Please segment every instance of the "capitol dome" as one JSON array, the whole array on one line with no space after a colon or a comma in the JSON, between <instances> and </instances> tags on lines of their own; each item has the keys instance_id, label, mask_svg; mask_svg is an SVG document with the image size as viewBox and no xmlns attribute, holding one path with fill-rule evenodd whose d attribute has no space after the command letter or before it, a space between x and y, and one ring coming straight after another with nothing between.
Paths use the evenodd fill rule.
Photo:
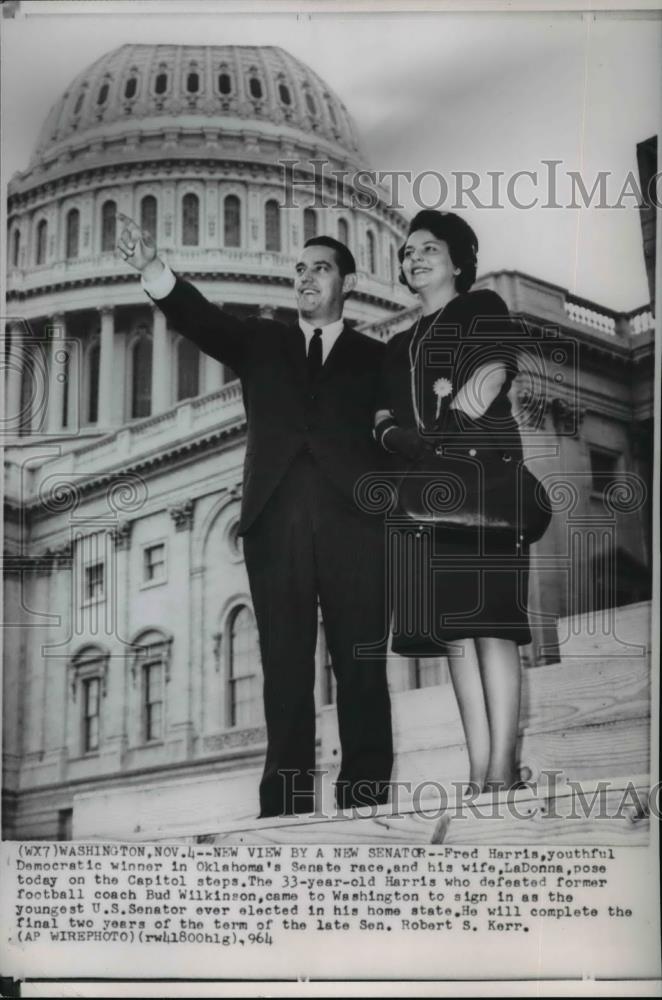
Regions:
<instances>
[{"instance_id":1,"label":"capitol dome","mask_svg":"<svg viewBox=\"0 0 662 1000\"><path fill-rule=\"evenodd\" d=\"M242 315L259 314L289 321L296 315L292 284L295 264L307 239L326 233L347 244L357 260L359 283L346 304L345 318L361 327L390 319L410 300L398 280L397 248L407 227L404 218L379 191L369 205L353 197L352 174L366 165L353 122L341 100L314 71L282 49L274 46L126 44L102 56L76 76L48 113L28 167L11 178L8 193L8 257L7 298L16 320L47 341L52 384L47 416L32 415L29 431L68 433L81 426L91 435L163 411L185 399L219 390L230 374L192 352L185 364L177 331L165 330L140 286L139 277L116 253L118 212L132 217L153 236L160 254L179 275L194 282L204 295ZM71 372L57 381L55 329L76 346L70 355ZM347 180L340 195L329 181L318 198L317 165L322 162L327 183L335 170ZM14 398L28 398L28 376L17 370ZM73 380L74 359L82 372L77 393L61 388ZM105 392L114 370L123 374L115 393ZM286 178L285 161L296 165Z\"/></svg>"},{"instance_id":2,"label":"capitol dome","mask_svg":"<svg viewBox=\"0 0 662 1000\"><path fill-rule=\"evenodd\" d=\"M195 151L213 153L220 144L226 154L242 131L250 128L265 140L265 153L273 152L268 139L277 140L281 156L283 144L291 143L294 154L302 142L307 151L312 146L346 165L364 165L355 125L341 100L313 70L279 47L234 45L166 45L126 44L106 54L76 76L52 108L41 130L30 164L32 170L64 155L70 161L88 154L91 146L98 157L111 152L121 138L129 144L125 158L159 155L164 127L170 124L176 129L178 143Z\"/></svg>"}]
</instances>

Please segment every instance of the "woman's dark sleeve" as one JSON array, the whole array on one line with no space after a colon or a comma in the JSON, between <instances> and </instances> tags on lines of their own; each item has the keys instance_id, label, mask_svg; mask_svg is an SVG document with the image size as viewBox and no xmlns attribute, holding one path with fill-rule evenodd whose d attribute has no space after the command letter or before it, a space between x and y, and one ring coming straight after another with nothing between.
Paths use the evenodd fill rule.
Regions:
<instances>
[{"instance_id":1,"label":"woman's dark sleeve","mask_svg":"<svg viewBox=\"0 0 662 1000\"><path fill-rule=\"evenodd\" d=\"M501 296L490 290L481 290L468 297L471 301L464 325L464 335L460 353L459 375L462 383L466 382L476 370L483 365L496 362L505 365L508 386L519 371L519 356L524 346L524 330L520 322L510 314L507 306Z\"/></svg>"}]
</instances>

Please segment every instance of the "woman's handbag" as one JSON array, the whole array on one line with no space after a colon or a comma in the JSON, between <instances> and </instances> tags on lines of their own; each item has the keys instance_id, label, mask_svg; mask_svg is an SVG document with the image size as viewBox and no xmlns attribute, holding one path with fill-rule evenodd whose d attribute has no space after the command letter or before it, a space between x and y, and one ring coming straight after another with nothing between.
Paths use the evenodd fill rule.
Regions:
<instances>
[{"instance_id":1,"label":"woman's handbag","mask_svg":"<svg viewBox=\"0 0 662 1000\"><path fill-rule=\"evenodd\" d=\"M545 532L551 520L551 506L547 491L519 457L507 449L491 444L487 446L460 444L455 440L452 444L440 443L430 447L401 478L398 487L398 510L417 522L432 523L456 532L490 532L527 544L537 541Z\"/></svg>"}]
</instances>

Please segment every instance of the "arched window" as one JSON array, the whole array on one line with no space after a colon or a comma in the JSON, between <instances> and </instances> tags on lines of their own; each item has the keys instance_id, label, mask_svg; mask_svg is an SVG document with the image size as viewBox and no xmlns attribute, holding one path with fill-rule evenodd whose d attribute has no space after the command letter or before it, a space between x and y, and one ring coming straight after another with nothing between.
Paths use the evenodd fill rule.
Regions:
<instances>
[{"instance_id":1,"label":"arched window","mask_svg":"<svg viewBox=\"0 0 662 1000\"><path fill-rule=\"evenodd\" d=\"M182 203L182 244L185 246L197 246L199 242L199 201L197 196L193 193L189 193L184 196Z\"/></svg>"},{"instance_id":2,"label":"arched window","mask_svg":"<svg viewBox=\"0 0 662 1000\"><path fill-rule=\"evenodd\" d=\"M186 84L186 89L188 93L193 94L198 93L199 89L199 74L194 71L187 73Z\"/></svg>"},{"instance_id":3,"label":"arched window","mask_svg":"<svg viewBox=\"0 0 662 1000\"><path fill-rule=\"evenodd\" d=\"M229 725L234 726L246 726L258 724L262 721L262 707L259 662L259 647L257 630L252 612L246 605L237 608L233 613L229 624L228 675L229 696L228 700L229 712Z\"/></svg>"},{"instance_id":4,"label":"arched window","mask_svg":"<svg viewBox=\"0 0 662 1000\"><path fill-rule=\"evenodd\" d=\"M73 112L74 117L80 113L85 96L85 91L83 90L79 94L74 107Z\"/></svg>"},{"instance_id":5,"label":"arched window","mask_svg":"<svg viewBox=\"0 0 662 1000\"><path fill-rule=\"evenodd\" d=\"M77 258L79 251L79 227L80 217L79 210L75 208L69 211L66 218L66 255L67 259Z\"/></svg>"},{"instance_id":6,"label":"arched window","mask_svg":"<svg viewBox=\"0 0 662 1000\"><path fill-rule=\"evenodd\" d=\"M376 257L375 238L373 233L369 230L367 233L367 251L368 269L371 274L376 274Z\"/></svg>"},{"instance_id":7,"label":"arched window","mask_svg":"<svg viewBox=\"0 0 662 1000\"><path fill-rule=\"evenodd\" d=\"M101 252L110 252L114 251L116 243L116 203L112 200L108 200L102 205L101 216Z\"/></svg>"},{"instance_id":8,"label":"arched window","mask_svg":"<svg viewBox=\"0 0 662 1000\"><path fill-rule=\"evenodd\" d=\"M152 351L152 339L144 332L135 342L132 350L131 393L131 418L139 418L149 416L151 412Z\"/></svg>"},{"instance_id":9,"label":"arched window","mask_svg":"<svg viewBox=\"0 0 662 1000\"><path fill-rule=\"evenodd\" d=\"M167 90L168 84L168 76L166 72L160 72L156 77L154 87L154 91L156 95L160 95L164 94Z\"/></svg>"},{"instance_id":10,"label":"arched window","mask_svg":"<svg viewBox=\"0 0 662 1000\"><path fill-rule=\"evenodd\" d=\"M260 81L256 76L252 76L249 81L249 91L251 97L257 100L261 99L263 94L262 85Z\"/></svg>"},{"instance_id":11,"label":"arched window","mask_svg":"<svg viewBox=\"0 0 662 1000\"><path fill-rule=\"evenodd\" d=\"M231 93L232 89L232 83L230 75L226 72L220 72L218 78L218 90L223 95L227 95Z\"/></svg>"},{"instance_id":12,"label":"arched window","mask_svg":"<svg viewBox=\"0 0 662 1000\"><path fill-rule=\"evenodd\" d=\"M36 250L35 261L37 265L41 265L45 263L46 258L47 240L47 228L48 230L47 220L41 219L38 224L36 235Z\"/></svg>"},{"instance_id":13,"label":"arched window","mask_svg":"<svg viewBox=\"0 0 662 1000\"><path fill-rule=\"evenodd\" d=\"M18 267L20 251L20 232L18 228L16 228L13 233L12 242L12 264L14 267Z\"/></svg>"},{"instance_id":14,"label":"arched window","mask_svg":"<svg viewBox=\"0 0 662 1000\"><path fill-rule=\"evenodd\" d=\"M333 106L331 98L327 94L326 102L327 110L332 124L336 129L337 125L337 120Z\"/></svg>"},{"instance_id":15,"label":"arched window","mask_svg":"<svg viewBox=\"0 0 662 1000\"><path fill-rule=\"evenodd\" d=\"M104 82L100 88L98 93L97 100L97 105L100 106L104 104L108 98L109 86L108 82Z\"/></svg>"},{"instance_id":16,"label":"arched window","mask_svg":"<svg viewBox=\"0 0 662 1000\"><path fill-rule=\"evenodd\" d=\"M140 228L150 233L156 241L157 235L157 203L156 198L152 195L148 195L142 198L140 205Z\"/></svg>"},{"instance_id":17,"label":"arched window","mask_svg":"<svg viewBox=\"0 0 662 1000\"><path fill-rule=\"evenodd\" d=\"M303 221L304 239L304 243L317 235L317 216L315 210L307 207L304 211Z\"/></svg>"},{"instance_id":18,"label":"arched window","mask_svg":"<svg viewBox=\"0 0 662 1000\"><path fill-rule=\"evenodd\" d=\"M193 397L199 394L200 353L197 345L185 338L180 338L177 347L177 401Z\"/></svg>"},{"instance_id":19,"label":"arched window","mask_svg":"<svg viewBox=\"0 0 662 1000\"><path fill-rule=\"evenodd\" d=\"M347 221L343 218L338 219L338 240L344 244L348 246L349 238L349 230Z\"/></svg>"},{"instance_id":20,"label":"arched window","mask_svg":"<svg viewBox=\"0 0 662 1000\"><path fill-rule=\"evenodd\" d=\"M89 348L87 369L88 381L87 417L88 423L97 423L98 419L99 382L100 364L100 343L97 341Z\"/></svg>"},{"instance_id":21,"label":"arched window","mask_svg":"<svg viewBox=\"0 0 662 1000\"><path fill-rule=\"evenodd\" d=\"M273 251L280 252L281 248L281 233L280 210L277 200L268 200L265 206L265 247L267 251Z\"/></svg>"},{"instance_id":22,"label":"arched window","mask_svg":"<svg viewBox=\"0 0 662 1000\"><path fill-rule=\"evenodd\" d=\"M130 99L136 96L137 90L137 79L135 76L131 76L127 81L125 85L124 96L126 99Z\"/></svg>"},{"instance_id":23,"label":"arched window","mask_svg":"<svg viewBox=\"0 0 662 1000\"><path fill-rule=\"evenodd\" d=\"M307 88L305 91L305 99L307 107L309 111L312 116L317 116L317 107L314 99L310 91Z\"/></svg>"},{"instance_id":24,"label":"arched window","mask_svg":"<svg viewBox=\"0 0 662 1000\"><path fill-rule=\"evenodd\" d=\"M290 91L288 87L285 83L281 82L278 87L279 95L281 101L285 106L290 106L292 102L291 97Z\"/></svg>"},{"instance_id":25,"label":"arched window","mask_svg":"<svg viewBox=\"0 0 662 1000\"><path fill-rule=\"evenodd\" d=\"M241 208L240 199L235 195L228 195L224 200L224 245L227 247L240 247L241 243Z\"/></svg>"}]
</instances>

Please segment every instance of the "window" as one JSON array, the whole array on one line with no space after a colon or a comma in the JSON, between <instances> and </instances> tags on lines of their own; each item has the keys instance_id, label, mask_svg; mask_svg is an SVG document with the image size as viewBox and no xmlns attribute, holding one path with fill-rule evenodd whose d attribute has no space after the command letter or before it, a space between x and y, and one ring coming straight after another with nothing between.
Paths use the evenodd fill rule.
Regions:
<instances>
[{"instance_id":1,"label":"window","mask_svg":"<svg viewBox=\"0 0 662 1000\"><path fill-rule=\"evenodd\" d=\"M197 72L189 72L186 79L186 88L188 93L193 94L198 93L199 89L199 76Z\"/></svg>"},{"instance_id":2,"label":"window","mask_svg":"<svg viewBox=\"0 0 662 1000\"><path fill-rule=\"evenodd\" d=\"M156 76L154 88L155 95L160 95L164 94L167 90L168 84L168 75L164 72L161 72Z\"/></svg>"},{"instance_id":3,"label":"window","mask_svg":"<svg viewBox=\"0 0 662 1000\"><path fill-rule=\"evenodd\" d=\"M137 79L134 75L127 80L125 87L124 93L125 99L131 99L136 95L137 91Z\"/></svg>"},{"instance_id":4,"label":"window","mask_svg":"<svg viewBox=\"0 0 662 1000\"><path fill-rule=\"evenodd\" d=\"M338 240L344 244L348 246L349 238L349 231L348 224L346 220L342 218L338 219Z\"/></svg>"},{"instance_id":5,"label":"window","mask_svg":"<svg viewBox=\"0 0 662 1000\"><path fill-rule=\"evenodd\" d=\"M73 113L74 117L80 113L85 96L85 91L82 91L79 95L77 99L76 103L74 107Z\"/></svg>"},{"instance_id":6,"label":"window","mask_svg":"<svg viewBox=\"0 0 662 1000\"><path fill-rule=\"evenodd\" d=\"M317 218L315 210L307 207L304 211L303 221L304 237L304 243L317 235Z\"/></svg>"},{"instance_id":7,"label":"window","mask_svg":"<svg viewBox=\"0 0 662 1000\"><path fill-rule=\"evenodd\" d=\"M232 83L229 74L225 72L221 72L218 77L218 86L219 92L223 95L227 95L231 93L232 89Z\"/></svg>"},{"instance_id":8,"label":"window","mask_svg":"<svg viewBox=\"0 0 662 1000\"><path fill-rule=\"evenodd\" d=\"M373 233L369 230L367 233L367 249L368 269L371 274L376 274L376 259L375 238Z\"/></svg>"},{"instance_id":9,"label":"window","mask_svg":"<svg viewBox=\"0 0 662 1000\"><path fill-rule=\"evenodd\" d=\"M141 200L140 207L140 223L141 229L145 230L156 239L157 233L157 202L155 197L151 195L147 195Z\"/></svg>"},{"instance_id":10,"label":"window","mask_svg":"<svg viewBox=\"0 0 662 1000\"><path fill-rule=\"evenodd\" d=\"M151 412L152 347L151 338L146 334L142 334L136 341L132 349L131 418L137 418L149 416Z\"/></svg>"},{"instance_id":11,"label":"window","mask_svg":"<svg viewBox=\"0 0 662 1000\"><path fill-rule=\"evenodd\" d=\"M200 351L196 345L187 339L181 337L177 346L177 401L193 397L199 394Z\"/></svg>"},{"instance_id":12,"label":"window","mask_svg":"<svg viewBox=\"0 0 662 1000\"><path fill-rule=\"evenodd\" d=\"M38 223L36 237L36 264L40 265L44 264L46 259L47 237L47 221L43 219Z\"/></svg>"},{"instance_id":13,"label":"window","mask_svg":"<svg viewBox=\"0 0 662 1000\"><path fill-rule=\"evenodd\" d=\"M395 282L399 274L399 264L397 260L396 250L393 244L391 244L389 253L390 269L390 277L392 282Z\"/></svg>"},{"instance_id":14,"label":"window","mask_svg":"<svg viewBox=\"0 0 662 1000\"><path fill-rule=\"evenodd\" d=\"M234 195L228 195L224 201L224 246L232 248L241 246L241 206L239 198Z\"/></svg>"},{"instance_id":15,"label":"window","mask_svg":"<svg viewBox=\"0 0 662 1000\"><path fill-rule=\"evenodd\" d=\"M261 687L258 676L259 652L257 631L252 612L247 606L241 606L233 613L229 628L229 721L231 726L246 726L260 723L262 716Z\"/></svg>"},{"instance_id":16,"label":"window","mask_svg":"<svg viewBox=\"0 0 662 1000\"><path fill-rule=\"evenodd\" d=\"M143 550L143 581L148 583L165 580L166 566L165 560L166 556L166 550L165 543L156 543L146 546Z\"/></svg>"},{"instance_id":17,"label":"window","mask_svg":"<svg viewBox=\"0 0 662 1000\"><path fill-rule=\"evenodd\" d=\"M184 196L182 203L182 242L184 246L197 246L199 242L199 202L198 198L195 194L189 193Z\"/></svg>"},{"instance_id":18,"label":"window","mask_svg":"<svg viewBox=\"0 0 662 1000\"><path fill-rule=\"evenodd\" d=\"M103 563L97 563L90 566L85 567L85 574L84 578L85 588L85 600L90 601L101 600L104 595L104 568Z\"/></svg>"},{"instance_id":19,"label":"window","mask_svg":"<svg viewBox=\"0 0 662 1000\"><path fill-rule=\"evenodd\" d=\"M278 87L279 95L281 102L287 106L290 106L292 102L291 97L290 91L286 84L281 82Z\"/></svg>"},{"instance_id":20,"label":"window","mask_svg":"<svg viewBox=\"0 0 662 1000\"><path fill-rule=\"evenodd\" d=\"M66 255L67 259L72 259L77 257L79 252L79 227L80 215L78 209L74 208L69 211L66 218Z\"/></svg>"},{"instance_id":21,"label":"window","mask_svg":"<svg viewBox=\"0 0 662 1000\"><path fill-rule=\"evenodd\" d=\"M19 424L19 436L25 436L30 434L31 430L32 414L34 406L34 396L35 392L34 379L34 354L24 355L21 377Z\"/></svg>"},{"instance_id":22,"label":"window","mask_svg":"<svg viewBox=\"0 0 662 1000\"><path fill-rule=\"evenodd\" d=\"M73 830L73 808L58 809L58 828L57 837L58 841L67 841L72 840Z\"/></svg>"},{"instance_id":23,"label":"window","mask_svg":"<svg viewBox=\"0 0 662 1000\"><path fill-rule=\"evenodd\" d=\"M307 88L305 91L305 100L307 107L309 111L312 116L317 116L317 108L316 104L312 95Z\"/></svg>"},{"instance_id":24,"label":"window","mask_svg":"<svg viewBox=\"0 0 662 1000\"><path fill-rule=\"evenodd\" d=\"M620 456L616 453L604 451L597 449L590 449L590 457L592 481L592 487L593 491L600 494L604 494L614 483L618 481L618 462Z\"/></svg>"},{"instance_id":25,"label":"window","mask_svg":"<svg viewBox=\"0 0 662 1000\"><path fill-rule=\"evenodd\" d=\"M101 252L113 252L116 244L116 202L109 200L102 205L101 220L102 225L101 244Z\"/></svg>"},{"instance_id":26,"label":"window","mask_svg":"<svg viewBox=\"0 0 662 1000\"><path fill-rule=\"evenodd\" d=\"M12 263L14 267L17 267L19 262L20 244L20 231L16 228L13 233L12 242Z\"/></svg>"},{"instance_id":27,"label":"window","mask_svg":"<svg viewBox=\"0 0 662 1000\"><path fill-rule=\"evenodd\" d=\"M99 379L100 365L100 344L97 340L90 348L88 354L88 397L87 418L89 423L96 423L98 419Z\"/></svg>"},{"instance_id":28,"label":"window","mask_svg":"<svg viewBox=\"0 0 662 1000\"><path fill-rule=\"evenodd\" d=\"M326 100L326 104L329 117L334 128L337 128L337 120L331 99L327 94Z\"/></svg>"},{"instance_id":29,"label":"window","mask_svg":"<svg viewBox=\"0 0 662 1000\"><path fill-rule=\"evenodd\" d=\"M159 661L145 664L143 668L143 709L144 741L148 742L161 739L163 722L163 664Z\"/></svg>"},{"instance_id":30,"label":"window","mask_svg":"<svg viewBox=\"0 0 662 1000\"><path fill-rule=\"evenodd\" d=\"M274 251L279 252L281 249L281 236L280 209L277 201L273 200L269 200L265 206L265 247L267 251Z\"/></svg>"},{"instance_id":31,"label":"window","mask_svg":"<svg viewBox=\"0 0 662 1000\"><path fill-rule=\"evenodd\" d=\"M263 93L262 89L262 85L260 81L256 76L252 76L249 81L249 90L251 97L257 100L261 99Z\"/></svg>"},{"instance_id":32,"label":"window","mask_svg":"<svg viewBox=\"0 0 662 1000\"><path fill-rule=\"evenodd\" d=\"M98 94L97 99L97 105L100 106L104 104L108 98L109 86L107 82L104 82L101 87Z\"/></svg>"},{"instance_id":33,"label":"window","mask_svg":"<svg viewBox=\"0 0 662 1000\"><path fill-rule=\"evenodd\" d=\"M71 355L69 351L66 351L63 366L63 374L64 376L62 398L62 411L61 416L63 429L68 426L69 394Z\"/></svg>"},{"instance_id":34,"label":"window","mask_svg":"<svg viewBox=\"0 0 662 1000\"><path fill-rule=\"evenodd\" d=\"M91 677L83 680L83 730L82 747L84 753L95 752L99 747L99 726L100 704L100 677Z\"/></svg>"}]
</instances>

